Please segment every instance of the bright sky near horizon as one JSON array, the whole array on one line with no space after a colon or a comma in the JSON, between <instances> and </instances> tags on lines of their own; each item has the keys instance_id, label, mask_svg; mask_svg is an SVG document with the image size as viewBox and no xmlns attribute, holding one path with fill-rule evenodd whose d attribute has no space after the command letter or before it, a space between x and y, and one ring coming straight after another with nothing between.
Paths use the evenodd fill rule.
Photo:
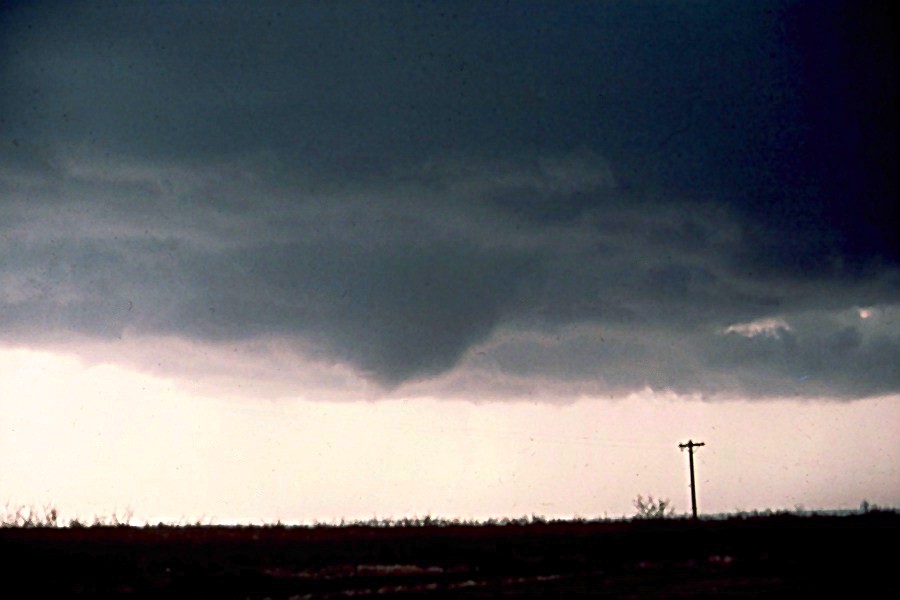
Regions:
<instances>
[{"instance_id":1,"label":"bright sky near horizon","mask_svg":"<svg viewBox=\"0 0 900 600\"><path fill-rule=\"evenodd\" d=\"M669 498L679 515L690 511L687 458L676 445L691 438L708 444L695 453L700 512L713 513L773 509L856 509L863 500L883 506L900 506L900 398L896 395L843 404L825 401L707 402L644 391L616 400L585 397L560 406L523 401L512 405L410 398L372 402L316 402L287 399L249 402L189 394L170 381L109 365L86 365L75 359L46 352L0 350L0 414L4 414L0 450L0 477L10 508L56 506L63 520L132 515L134 522L299 523L415 516L478 519L540 515L559 518L632 516L635 495Z\"/></svg>"},{"instance_id":2,"label":"bright sky near horizon","mask_svg":"<svg viewBox=\"0 0 900 600\"><path fill-rule=\"evenodd\" d=\"M847 0L483 2L479 1L313 2L213 0L136 2L39 0L0 3L0 504L57 507L64 517L90 518L131 509L138 519L270 522L371 518L631 515L636 494L669 497L680 512L688 512L687 458L677 444L696 439L699 501L702 512L900 505L900 253L895 27L879 4Z\"/></svg>"}]
</instances>

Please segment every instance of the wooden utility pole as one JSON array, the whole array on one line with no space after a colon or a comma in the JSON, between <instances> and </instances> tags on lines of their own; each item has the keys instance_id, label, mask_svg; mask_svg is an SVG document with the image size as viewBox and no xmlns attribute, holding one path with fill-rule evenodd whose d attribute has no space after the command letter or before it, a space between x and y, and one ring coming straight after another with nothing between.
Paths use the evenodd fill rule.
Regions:
<instances>
[{"instance_id":1,"label":"wooden utility pole","mask_svg":"<svg viewBox=\"0 0 900 600\"><path fill-rule=\"evenodd\" d=\"M679 448L683 451L686 447L689 452L690 487L691 489L692 514L694 519L698 519L697 511L695 478L694 473L693 450L696 447L705 446L703 442L696 443L690 440L684 444L679 444Z\"/></svg>"}]
</instances>

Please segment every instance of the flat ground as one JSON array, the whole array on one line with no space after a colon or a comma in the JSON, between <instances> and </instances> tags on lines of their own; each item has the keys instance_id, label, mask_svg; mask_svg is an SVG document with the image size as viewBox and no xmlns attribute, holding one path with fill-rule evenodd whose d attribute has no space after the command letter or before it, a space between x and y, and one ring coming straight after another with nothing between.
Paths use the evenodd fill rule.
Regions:
<instances>
[{"instance_id":1,"label":"flat ground","mask_svg":"<svg viewBox=\"0 0 900 600\"><path fill-rule=\"evenodd\" d=\"M0 568L5 591L22 590L29 596L64 597L150 597L316 599L366 596L450 598L736 598L829 596L847 592L857 597L895 597L900 587L897 575L900 514L891 511L838 517L785 515L693 522L688 520L531 523L527 524L382 527L162 527L0 528Z\"/></svg>"}]
</instances>

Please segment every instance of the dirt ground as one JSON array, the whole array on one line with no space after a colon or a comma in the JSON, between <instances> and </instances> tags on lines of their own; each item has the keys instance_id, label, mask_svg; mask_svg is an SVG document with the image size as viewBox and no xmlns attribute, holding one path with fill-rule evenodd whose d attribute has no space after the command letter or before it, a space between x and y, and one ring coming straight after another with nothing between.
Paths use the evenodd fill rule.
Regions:
<instances>
[{"instance_id":1,"label":"dirt ground","mask_svg":"<svg viewBox=\"0 0 900 600\"><path fill-rule=\"evenodd\" d=\"M847 593L857 597L894 597L899 589L897 574L900 514L891 511L838 517L782 515L693 522L689 520L562 522L498 525L442 525L394 527L170 527L0 528L0 559L4 588L50 597L151 597L311 599L364 597L495 598L788 598Z\"/></svg>"}]
</instances>

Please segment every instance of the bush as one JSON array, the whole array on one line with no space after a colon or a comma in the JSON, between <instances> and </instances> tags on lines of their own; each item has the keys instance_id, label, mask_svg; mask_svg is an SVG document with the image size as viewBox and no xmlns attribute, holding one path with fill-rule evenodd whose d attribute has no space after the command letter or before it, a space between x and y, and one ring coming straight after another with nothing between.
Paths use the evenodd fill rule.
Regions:
<instances>
[{"instance_id":1,"label":"bush","mask_svg":"<svg viewBox=\"0 0 900 600\"><path fill-rule=\"evenodd\" d=\"M33 507L18 507L13 511L7 503L0 518L0 526L4 527L27 528L52 528L60 526L58 513L57 509L51 505L45 506L42 511L37 510Z\"/></svg>"},{"instance_id":2,"label":"bush","mask_svg":"<svg viewBox=\"0 0 900 600\"><path fill-rule=\"evenodd\" d=\"M673 510L669 499L655 499L649 494L645 500L640 494L632 501L637 511L635 518L642 519L662 519L672 516Z\"/></svg>"}]
</instances>

